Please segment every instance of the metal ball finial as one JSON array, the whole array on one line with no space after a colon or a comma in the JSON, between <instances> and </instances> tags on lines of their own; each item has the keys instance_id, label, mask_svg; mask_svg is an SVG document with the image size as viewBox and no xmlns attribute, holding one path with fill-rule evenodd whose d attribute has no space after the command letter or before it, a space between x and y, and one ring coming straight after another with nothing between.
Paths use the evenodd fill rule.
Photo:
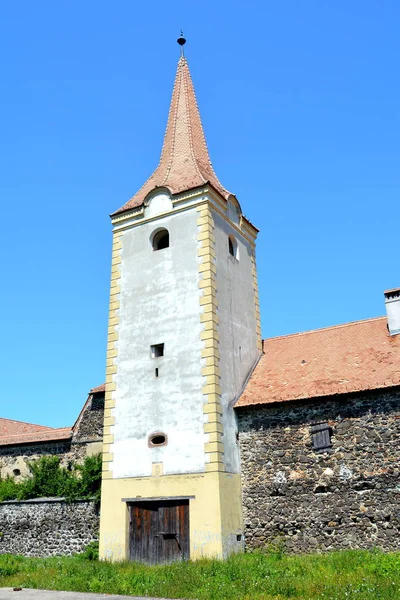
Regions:
<instances>
[{"instance_id":1,"label":"metal ball finial","mask_svg":"<svg viewBox=\"0 0 400 600\"><path fill-rule=\"evenodd\" d=\"M183 31L181 29L181 33L180 37L177 40L177 42L181 47L185 45L186 44L186 40L183 35Z\"/></svg>"}]
</instances>

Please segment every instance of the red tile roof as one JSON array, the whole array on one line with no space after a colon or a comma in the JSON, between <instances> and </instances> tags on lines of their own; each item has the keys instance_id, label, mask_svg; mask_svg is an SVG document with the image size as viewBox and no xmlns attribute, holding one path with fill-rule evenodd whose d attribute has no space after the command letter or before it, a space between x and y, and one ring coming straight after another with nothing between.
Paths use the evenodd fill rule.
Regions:
<instances>
[{"instance_id":1,"label":"red tile roof","mask_svg":"<svg viewBox=\"0 0 400 600\"><path fill-rule=\"evenodd\" d=\"M104 383L99 386L92 388L89 393L91 394L96 393L106 392L105 391L105 383Z\"/></svg>"},{"instance_id":2,"label":"red tile roof","mask_svg":"<svg viewBox=\"0 0 400 600\"><path fill-rule=\"evenodd\" d=\"M55 428L2 418L0 418L0 446L33 443L39 443L53 441L67 441L73 436L73 428L69 427L61 428ZM105 392L105 384L95 387L90 390L89 394L100 393ZM87 404L87 400L86 402L81 412L83 411Z\"/></svg>"},{"instance_id":3,"label":"red tile roof","mask_svg":"<svg viewBox=\"0 0 400 600\"><path fill-rule=\"evenodd\" d=\"M7 419L0 418L0 446L30 443L37 443L56 440L68 440L72 435L72 430L70 427L64 428L54 428Z\"/></svg>"},{"instance_id":4,"label":"red tile roof","mask_svg":"<svg viewBox=\"0 0 400 600\"><path fill-rule=\"evenodd\" d=\"M389 336L386 316L332 327L264 340L264 353L250 378L245 390L235 406L240 407L269 404L278 402L348 393L396 386L400 385L400 335Z\"/></svg>"},{"instance_id":5,"label":"red tile roof","mask_svg":"<svg viewBox=\"0 0 400 600\"><path fill-rule=\"evenodd\" d=\"M162 151L159 164L155 171L142 187L123 207L116 211L114 215L142 205L147 195L157 187L166 187L174 194L203 186L209 182L226 200L231 194L220 183L211 164L189 68L185 57L180 57L178 64Z\"/></svg>"}]
</instances>

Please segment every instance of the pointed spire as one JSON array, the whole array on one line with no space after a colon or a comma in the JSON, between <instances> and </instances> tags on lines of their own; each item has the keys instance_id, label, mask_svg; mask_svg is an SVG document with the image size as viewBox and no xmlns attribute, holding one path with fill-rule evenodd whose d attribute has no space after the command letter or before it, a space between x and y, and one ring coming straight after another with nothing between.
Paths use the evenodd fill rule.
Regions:
<instances>
[{"instance_id":1,"label":"pointed spire","mask_svg":"<svg viewBox=\"0 0 400 600\"><path fill-rule=\"evenodd\" d=\"M220 183L213 169L210 159L191 77L186 58L182 55L179 60L172 96L167 126L159 165L151 176L142 187L116 214L142 205L147 195L157 187L167 187L173 195L210 183L226 200L231 195Z\"/></svg>"}]
</instances>

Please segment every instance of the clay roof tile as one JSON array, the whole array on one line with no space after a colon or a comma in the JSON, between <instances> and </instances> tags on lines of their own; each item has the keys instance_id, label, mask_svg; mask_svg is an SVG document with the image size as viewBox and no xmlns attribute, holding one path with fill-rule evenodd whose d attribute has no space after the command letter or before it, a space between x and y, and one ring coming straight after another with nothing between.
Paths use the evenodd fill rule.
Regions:
<instances>
[{"instance_id":1,"label":"clay roof tile","mask_svg":"<svg viewBox=\"0 0 400 600\"><path fill-rule=\"evenodd\" d=\"M264 353L249 381L244 392L235 406L239 408L248 406L263 405L279 402L319 397L391 387L400 385L400 335L392 336L388 333L386 316L301 333L267 339L263 343Z\"/></svg>"},{"instance_id":2,"label":"clay roof tile","mask_svg":"<svg viewBox=\"0 0 400 600\"><path fill-rule=\"evenodd\" d=\"M68 440L72 435L72 430L70 427L64 428L54 428L2 418L0 418L0 446L9 445L31 443L36 443L57 440Z\"/></svg>"},{"instance_id":3,"label":"clay roof tile","mask_svg":"<svg viewBox=\"0 0 400 600\"><path fill-rule=\"evenodd\" d=\"M186 58L182 56L179 60L173 90L166 131L159 165L142 187L128 202L112 215L115 215L142 205L147 195L157 187L165 187L175 194L202 186L209 183L227 200L231 194L220 183L215 173L211 163L192 81Z\"/></svg>"}]
</instances>

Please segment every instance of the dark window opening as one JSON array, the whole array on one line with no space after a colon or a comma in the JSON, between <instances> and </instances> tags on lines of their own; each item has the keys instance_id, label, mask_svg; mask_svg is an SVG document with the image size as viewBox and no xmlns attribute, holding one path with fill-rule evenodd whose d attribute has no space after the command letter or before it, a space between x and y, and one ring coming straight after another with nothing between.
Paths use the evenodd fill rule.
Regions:
<instances>
[{"instance_id":1,"label":"dark window opening","mask_svg":"<svg viewBox=\"0 0 400 600\"><path fill-rule=\"evenodd\" d=\"M155 377L158 378L159 376L159 369L157 368L155 368Z\"/></svg>"},{"instance_id":2,"label":"dark window opening","mask_svg":"<svg viewBox=\"0 0 400 600\"><path fill-rule=\"evenodd\" d=\"M169 234L168 230L164 229L162 229L155 234L153 238L153 250L156 251L164 249L169 247Z\"/></svg>"},{"instance_id":3,"label":"dark window opening","mask_svg":"<svg viewBox=\"0 0 400 600\"><path fill-rule=\"evenodd\" d=\"M148 442L150 447L162 446L167 445L167 438L166 434L157 432L149 436L149 440Z\"/></svg>"},{"instance_id":4,"label":"dark window opening","mask_svg":"<svg viewBox=\"0 0 400 600\"><path fill-rule=\"evenodd\" d=\"M164 357L164 343L162 343L160 344L151 345L151 354L152 358Z\"/></svg>"},{"instance_id":5,"label":"dark window opening","mask_svg":"<svg viewBox=\"0 0 400 600\"><path fill-rule=\"evenodd\" d=\"M13 471L13 475L15 476L19 476L21 474L20 469L14 469Z\"/></svg>"},{"instance_id":6,"label":"dark window opening","mask_svg":"<svg viewBox=\"0 0 400 600\"><path fill-rule=\"evenodd\" d=\"M242 541L242 534L237 534L236 538L238 542Z\"/></svg>"},{"instance_id":7,"label":"dark window opening","mask_svg":"<svg viewBox=\"0 0 400 600\"><path fill-rule=\"evenodd\" d=\"M316 423L311 426L311 433L313 448L315 450L320 450L332 447L331 438L332 431L330 427L325 421L321 423Z\"/></svg>"},{"instance_id":8,"label":"dark window opening","mask_svg":"<svg viewBox=\"0 0 400 600\"><path fill-rule=\"evenodd\" d=\"M230 235L228 238L228 243L229 255L238 260L239 258L238 248L238 244L234 236Z\"/></svg>"}]
</instances>

